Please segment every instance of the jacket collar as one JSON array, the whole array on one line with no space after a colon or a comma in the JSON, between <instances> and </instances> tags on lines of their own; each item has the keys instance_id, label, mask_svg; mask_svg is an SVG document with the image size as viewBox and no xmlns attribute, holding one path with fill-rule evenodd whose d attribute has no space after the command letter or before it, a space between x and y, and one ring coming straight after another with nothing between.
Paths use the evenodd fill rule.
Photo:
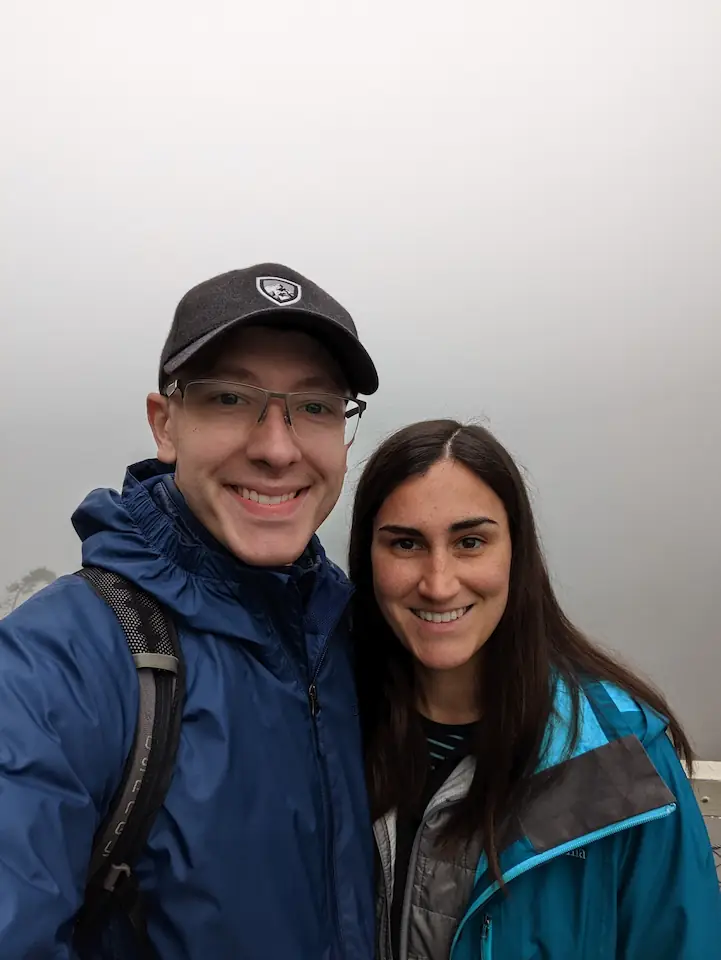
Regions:
<instances>
[{"instance_id":1,"label":"jacket collar","mask_svg":"<svg viewBox=\"0 0 721 960\"><path fill-rule=\"evenodd\" d=\"M256 567L241 562L216 541L192 514L172 479L172 470L153 459L129 466L121 492L107 489L93 490L74 513L71 521L82 541L83 565L97 565L117 572L148 591L195 628L263 642L270 634L298 629L299 610L287 590L304 580L304 591L311 607L322 606L324 624L340 617L352 591L345 575L327 559L318 538L314 536L302 558L295 564L276 568Z\"/></svg>"},{"instance_id":2,"label":"jacket collar","mask_svg":"<svg viewBox=\"0 0 721 960\"><path fill-rule=\"evenodd\" d=\"M665 733L666 721L645 707L640 706L622 691L606 683L592 682L581 687L579 731L575 749L569 751L571 699L567 686L557 679L554 716L547 733L544 758L537 771L540 777L549 770L556 774L547 789L541 789L529 805L499 858L503 878L506 882L551 859L577 850L604 837L668 815L675 810L676 800L646 753L641 738L649 740ZM458 941L466 920L500 888L488 869L485 853L479 860L471 905L456 933L454 943Z\"/></svg>"}]
</instances>

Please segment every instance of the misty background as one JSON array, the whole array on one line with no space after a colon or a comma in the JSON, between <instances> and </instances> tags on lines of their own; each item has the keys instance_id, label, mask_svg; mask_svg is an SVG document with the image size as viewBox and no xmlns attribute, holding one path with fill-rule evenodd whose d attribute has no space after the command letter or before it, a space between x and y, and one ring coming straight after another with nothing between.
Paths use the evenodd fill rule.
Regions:
<instances>
[{"instance_id":1,"label":"misty background","mask_svg":"<svg viewBox=\"0 0 721 960\"><path fill-rule=\"evenodd\" d=\"M68 517L91 487L121 485L126 464L155 453L143 409L175 305L187 288L214 274L267 259L285 262L314 279L351 310L380 371L381 385L362 422L343 499L322 532L330 554L344 564L351 495L361 462L381 437L409 420L446 415L483 421L509 447L526 471L555 584L570 615L594 637L614 648L665 688L705 759L721 759L721 442L721 6L714 0L528 0L521 2L366 0L246 3L149 0L117 3L4 0L0 14L0 371L0 589L37 568L66 573L79 566L79 548Z\"/></svg>"}]
</instances>

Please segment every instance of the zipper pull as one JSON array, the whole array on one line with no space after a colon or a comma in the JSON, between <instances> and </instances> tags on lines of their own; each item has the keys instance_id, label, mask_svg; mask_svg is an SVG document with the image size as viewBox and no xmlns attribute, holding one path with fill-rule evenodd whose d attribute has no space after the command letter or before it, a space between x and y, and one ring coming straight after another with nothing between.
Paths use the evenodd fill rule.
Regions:
<instances>
[{"instance_id":1,"label":"zipper pull","mask_svg":"<svg viewBox=\"0 0 721 960\"><path fill-rule=\"evenodd\" d=\"M311 715L314 720L319 712L319 705L316 685L313 681L310 686L308 692L308 697Z\"/></svg>"},{"instance_id":2,"label":"zipper pull","mask_svg":"<svg viewBox=\"0 0 721 960\"><path fill-rule=\"evenodd\" d=\"M484 917L482 932L481 937L482 941L487 941L489 937L490 933L491 924L491 920L489 916Z\"/></svg>"}]
</instances>

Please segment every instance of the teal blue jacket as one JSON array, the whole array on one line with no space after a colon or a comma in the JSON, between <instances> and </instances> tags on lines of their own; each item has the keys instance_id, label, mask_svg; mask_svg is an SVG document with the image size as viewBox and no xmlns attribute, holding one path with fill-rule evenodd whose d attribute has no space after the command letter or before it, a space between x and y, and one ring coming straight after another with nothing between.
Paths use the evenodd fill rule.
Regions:
<instances>
[{"instance_id":1,"label":"teal blue jacket","mask_svg":"<svg viewBox=\"0 0 721 960\"><path fill-rule=\"evenodd\" d=\"M489 874L484 857L478 865L472 897L454 938L450 960L716 960L721 957L721 899L708 835L691 786L667 736L665 720L616 689L596 682L585 689L580 738L564 777L538 799L523 818L523 836L511 844L500 857L507 896ZM559 720L549 732L546 767L560 762L567 737L568 697L558 697Z\"/></svg>"}]
</instances>

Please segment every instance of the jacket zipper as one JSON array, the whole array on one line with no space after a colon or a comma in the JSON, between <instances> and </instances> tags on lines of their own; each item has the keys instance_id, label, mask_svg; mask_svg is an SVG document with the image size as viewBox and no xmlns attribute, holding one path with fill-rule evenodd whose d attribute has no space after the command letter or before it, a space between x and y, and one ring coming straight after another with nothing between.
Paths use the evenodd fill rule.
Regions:
<instances>
[{"instance_id":1,"label":"jacket zipper","mask_svg":"<svg viewBox=\"0 0 721 960\"><path fill-rule=\"evenodd\" d=\"M506 872L502 877L506 883L531 870L558 857L596 841L668 816L677 808L675 803L634 817L587 835L548 851L522 863ZM498 882L494 881L475 902L470 904L457 929L451 947L450 960L453 960L454 951L467 921L499 888Z\"/></svg>"},{"instance_id":2,"label":"jacket zipper","mask_svg":"<svg viewBox=\"0 0 721 960\"><path fill-rule=\"evenodd\" d=\"M330 640L340 621L342 612L328 633L328 637L319 657L308 688L308 700L312 726L315 749L320 775L320 782L325 824L328 833L330 888L332 902L330 906L334 926L338 939L338 943L343 955L345 954L343 933L340 922L337 898L337 884L334 822L327 784L327 774L324 760L321 754L317 725L317 718L321 708L317 688L317 680L326 656Z\"/></svg>"},{"instance_id":3,"label":"jacket zipper","mask_svg":"<svg viewBox=\"0 0 721 960\"><path fill-rule=\"evenodd\" d=\"M484 918L481 935L481 960L492 960L492 920L487 914Z\"/></svg>"},{"instance_id":4,"label":"jacket zipper","mask_svg":"<svg viewBox=\"0 0 721 960\"><path fill-rule=\"evenodd\" d=\"M330 641L347 609L347 602L328 629L325 643L321 651L306 692L311 721L314 749L319 775L321 798L323 809L323 825L327 834L326 847L327 856L330 860L329 869L329 891L331 902L329 906L341 953L341 957L345 955L343 932L341 927L337 899L337 879L335 861L335 836L332 806L330 802L325 761L321 754L317 725L317 718L320 708L317 686L318 677L326 657ZM308 680L308 671L296 670L291 657L291 665L302 689ZM306 665L308 660L306 652Z\"/></svg>"},{"instance_id":5,"label":"jacket zipper","mask_svg":"<svg viewBox=\"0 0 721 960\"><path fill-rule=\"evenodd\" d=\"M311 717L314 721L318 715L319 705L316 685L313 681L308 688L308 697Z\"/></svg>"},{"instance_id":6,"label":"jacket zipper","mask_svg":"<svg viewBox=\"0 0 721 960\"><path fill-rule=\"evenodd\" d=\"M311 680L308 690L308 697L311 716L315 721L320 708L317 689L317 679L325 659L329 643L328 639L322 650Z\"/></svg>"}]
</instances>

